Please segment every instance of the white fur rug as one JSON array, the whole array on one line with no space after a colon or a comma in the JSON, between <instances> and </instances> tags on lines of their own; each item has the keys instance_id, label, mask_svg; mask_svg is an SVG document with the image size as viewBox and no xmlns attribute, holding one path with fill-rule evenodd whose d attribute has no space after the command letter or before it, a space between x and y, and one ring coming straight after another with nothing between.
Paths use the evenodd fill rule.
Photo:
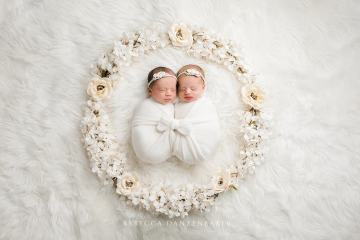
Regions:
<instances>
[{"instance_id":1,"label":"white fur rug","mask_svg":"<svg viewBox=\"0 0 360 240\"><path fill-rule=\"evenodd\" d=\"M353 1L234 1L140 1L103 1L89 0L71 1L39 0L27 1L1 1L0 19L1 23L0 46L0 133L1 146L0 169L0 239L309 239L360 239L360 132L357 127L360 120L360 69L358 65L360 54L360 4ZM234 41L241 46L249 67L258 77L258 82L266 89L269 109L273 111L273 133L265 163L235 192L230 192L221 197L211 212L178 220L152 217L121 202L110 186L102 186L95 175L91 173L80 139L80 122L85 103L90 64L94 63L100 55L122 32L140 29L154 23L167 26L174 22L183 22L204 26ZM175 69L189 61L178 52L171 50L158 52L133 65L127 83L120 91L133 91L151 68L160 63ZM230 85L219 86L218 94L214 84L211 93L219 100L232 92ZM214 79L226 77L216 65L205 65L205 70ZM120 101L112 104L119 109L129 103L134 104L134 100L124 98L129 95L119 96ZM137 79L137 84L131 84L131 78Z\"/></svg>"}]
</instances>

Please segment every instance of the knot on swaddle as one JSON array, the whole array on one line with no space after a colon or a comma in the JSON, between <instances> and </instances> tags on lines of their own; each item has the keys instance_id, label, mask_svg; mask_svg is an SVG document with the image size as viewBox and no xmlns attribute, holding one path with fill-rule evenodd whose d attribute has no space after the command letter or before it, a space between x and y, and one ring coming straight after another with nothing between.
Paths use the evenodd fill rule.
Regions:
<instances>
[{"instance_id":1,"label":"knot on swaddle","mask_svg":"<svg viewBox=\"0 0 360 240\"><path fill-rule=\"evenodd\" d=\"M220 141L220 128L217 113L215 107L209 99L204 96L193 103L179 103L175 104L175 118L180 122L182 121L187 124L181 124L180 125L179 129L183 129L189 124L191 124L191 131L186 134L176 134L172 147L173 154L180 160L189 164L195 164L207 160L211 160L215 153Z\"/></svg>"},{"instance_id":2,"label":"knot on swaddle","mask_svg":"<svg viewBox=\"0 0 360 240\"><path fill-rule=\"evenodd\" d=\"M139 160L153 164L161 163L175 155L179 160L188 164L195 164L212 158L219 143L220 137L220 129L215 108L210 101L205 98L196 101L190 111L184 114L185 118L174 118L174 105L162 105L151 100L145 100L135 112L132 124L132 143L134 151ZM179 109L178 113L183 110Z\"/></svg>"},{"instance_id":3,"label":"knot on swaddle","mask_svg":"<svg viewBox=\"0 0 360 240\"><path fill-rule=\"evenodd\" d=\"M173 130L173 131L178 129L180 125L179 126L179 121L177 119L173 119L170 124L171 130Z\"/></svg>"},{"instance_id":4,"label":"knot on swaddle","mask_svg":"<svg viewBox=\"0 0 360 240\"><path fill-rule=\"evenodd\" d=\"M168 130L175 131L185 136L189 135L191 131L191 123L184 120L172 119L167 119L162 117L159 121L156 127L157 131L160 132L164 132Z\"/></svg>"}]
</instances>

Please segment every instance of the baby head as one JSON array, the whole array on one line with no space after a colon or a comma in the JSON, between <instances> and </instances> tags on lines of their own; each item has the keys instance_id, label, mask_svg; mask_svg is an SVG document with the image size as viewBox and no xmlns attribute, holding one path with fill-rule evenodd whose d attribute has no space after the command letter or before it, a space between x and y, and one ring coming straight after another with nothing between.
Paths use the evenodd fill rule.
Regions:
<instances>
[{"instance_id":1,"label":"baby head","mask_svg":"<svg viewBox=\"0 0 360 240\"><path fill-rule=\"evenodd\" d=\"M203 94L205 89L205 78L203 69L200 66L192 64L188 64L180 68L181 69L177 72L178 84L178 93L179 99L181 102L185 102L187 103L195 101L202 97Z\"/></svg>"},{"instance_id":2,"label":"baby head","mask_svg":"<svg viewBox=\"0 0 360 240\"><path fill-rule=\"evenodd\" d=\"M164 67L157 67L155 68L149 72L148 77L148 87L149 95L157 102L163 104L173 103L176 98L176 89L177 79L175 74L171 69Z\"/></svg>"}]
</instances>

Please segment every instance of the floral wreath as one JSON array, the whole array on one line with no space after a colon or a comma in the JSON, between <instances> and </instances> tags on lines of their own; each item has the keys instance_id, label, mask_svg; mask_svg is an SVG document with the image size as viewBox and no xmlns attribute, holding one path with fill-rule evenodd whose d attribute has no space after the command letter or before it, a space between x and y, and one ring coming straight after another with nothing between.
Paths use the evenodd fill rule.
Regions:
<instances>
[{"instance_id":1,"label":"floral wreath","mask_svg":"<svg viewBox=\"0 0 360 240\"><path fill-rule=\"evenodd\" d=\"M190 27L184 24L173 24L168 32L160 32L152 30L137 31L130 33L124 33L120 39L115 41L113 47L104 53L92 70L93 77L88 85L87 92L90 98L87 102L85 114L81 122L84 146L88 155L92 172L96 173L104 184L113 183L117 193L130 204L143 208L157 215L163 214L171 218L187 216L190 211L208 211L219 195L231 189L237 189L239 181L244 179L249 174L254 174L255 166L264 160L264 151L263 142L269 135L267 120L262 111L262 107L264 100L264 93L259 86L255 84L255 75L250 75L243 65L239 54L231 42L208 33L201 27ZM239 95L245 107L239 116L240 136L245 144L240 151L240 158L233 161L232 165L222 170L205 185L189 184L177 187L158 185L152 185L138 178L135 173L129 170L126 164L128 160L124 148L118 142L113 131L110 118L107 112L106 101L111 95L113 90L122 79L122 68L131 64L132 60L153 51L169 46L173 46L182 49L191 56L222 65L235 74L236 78L244 84Z\"/></svg>"}]
</instances>

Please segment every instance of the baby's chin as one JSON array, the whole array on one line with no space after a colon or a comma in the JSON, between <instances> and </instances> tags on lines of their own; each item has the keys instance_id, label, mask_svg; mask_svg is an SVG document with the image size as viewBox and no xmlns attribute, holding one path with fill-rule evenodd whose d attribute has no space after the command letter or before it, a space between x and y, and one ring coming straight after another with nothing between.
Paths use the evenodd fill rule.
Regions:
<instances>
[{"instance_id":1,"label":"baby's chin","mask_svg":"<svg viewBox=\"0 0 360 240\"><path fill-rule=\"evenodd\" d=\"M182 98L179 98L180 102L187 103L189 103L197 100L200 98L192 97L186 97Z\"/></svg>"},{"instance_id":2,"label":"baby's chin","mask_svg":"<svg viewBox=\"0 0 360 240\"><path fill-rule=\"evenodd\" d=\"M175 99L163 99L162 102L159 103L162 103L164 105L174 103Z\"/></svg>"}]
</instances>

